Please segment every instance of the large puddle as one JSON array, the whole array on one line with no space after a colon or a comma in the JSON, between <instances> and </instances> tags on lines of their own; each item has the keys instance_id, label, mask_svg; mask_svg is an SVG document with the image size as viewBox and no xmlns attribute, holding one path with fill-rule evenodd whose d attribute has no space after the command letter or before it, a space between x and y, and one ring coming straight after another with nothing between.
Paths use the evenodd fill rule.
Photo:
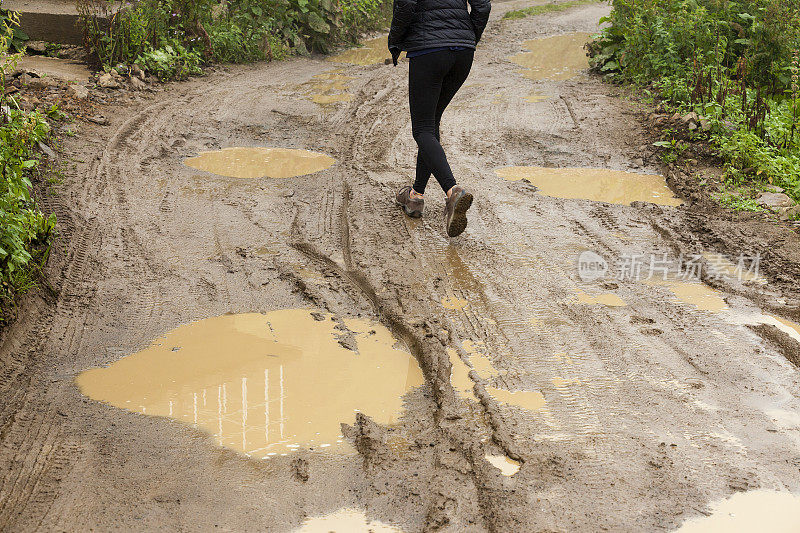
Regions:
<instances>
[{"instance_id":1,"label":"large puddle","mask_svg":"<svg viewBox=\"0 0 800 533\"><path fill-rule=\"evenodd\" d=\"M217 151L201 152L198 156L184 160L186 165L192 168L223 176L238 178L287 178L311 174L331 167L337 161L325 154L304 150L280 148L255 148L233 147Z\"/></svg>"},{"instance_id":2,"label":"large puddle","mask_svg":"<svg viewBox=\"0 0 800 533\"><path fill-rule=\"evenodd\" d=\"M344 508L320 517L308 518L301 527L295 530L295 533L402 533L402 529L396 526L386 524L376 520L370 520L363 511L351 508Z\"/></svg>"},{"instance_id":3,"label":"large puddle","mask_svg":"<svg viewBox=\"0 0 800 533\"><path fill-rule=\"evenodd\" d=\"M495 171L498 176L509 181L527 180L538 188L539 193L547 196L570 199L582 199L624 205L628 205L635 201L648 202L665 206L678 206L682 204L682 200L675 198L662 176L601 169L579 168L550 168L515 166L500 168Z\"/></svg>"},{"instance_id":4,"label":"large puddle","mask_svg":"<svg viewBox=\"0 0 800 533\"><path fill-rule=\"evenodd\" d=\"M379 64L384 63L386 59L391 59L391 55L388 49L388 36L378 37L364 42L362 47L349 49L328 58L328 61L366 66L366 65ZM405 56L404 52L401 57Z\"/></svg>"},{"instance_id":5,"label":"large puddle","mask_svg":"<svg viewBox=\"0 0 800 533\"><path fill-rule=\"evenodd\" d=\"M580 72L589 68L589 61L583 46L592 38L590 33L571 33L563 35L526 41L522 45L528 51L510 57L511 61L525 68L520 72L524 77L534 80L542 80L563 81L574 77Z\"/></svg>"},{"instance_id":6,"label":"large puddle","mask_svg":"<svg viewBox=\"0 0 800 533\"><path fill-rule=\"evenodd\" d=\"M728 499L711 505L712 515L687 520L676 532L680 533L749 533L762 531L772 533L797 533L800 529L800 496L789 493L761 490L734 494Z\"/></svg>"},{"instance_id":7,"label":"large puddle","mask_svg":"<svg viewBox=\"0 0 800 533\"><path fill-rule=\"evenodd\" d=\"M299 448L334 448L341 444L340 423L353 423L357 411L367 414L380 424L395 424L402 413L404 393L424 383L422 373L416 361L409 353L395 348L396 341L385 327L372 321L345 318L341 320L327 313L299 309L216 317L179 327L140 352L124 358L108 367L88 370L77 376L77 382L84 395L133 412L172 418L201 428L214 435L219 444L258 458L288 453Z\"/></svg>"}]
</instances>

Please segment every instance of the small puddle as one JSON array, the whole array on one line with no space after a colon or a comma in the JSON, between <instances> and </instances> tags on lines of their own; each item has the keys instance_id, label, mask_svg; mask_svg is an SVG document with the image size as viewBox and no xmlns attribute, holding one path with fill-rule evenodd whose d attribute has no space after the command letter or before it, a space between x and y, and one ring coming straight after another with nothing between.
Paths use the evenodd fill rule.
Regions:
<instances>
[{"instance_id":1,"label":"small puddle","mask_svg":"<svg viewBox=\"0 0 800 533\"><path fill-rule=\"evenodd\" d=\"M201 428L212 434L220 445L260 458L291 452L301 447L332 449L343 446L339 423L352 423L357 411L364 412L380 424L395 424L403 412L403 394L423 383L422 372L411 354L394 347L397 342L382 324L366 320L345 318L341 320L327 313L304 309L289 309L260 314L225 315L181 326L143 350L104 368L96 368L81 373L76 380L82 392L93 399L135 412L172 418Z\"/></svg>"},{"instance_id":2,"label":"small puddle","mask_svg":"<svg viewBox=\"0 0 800 533\"><path fill-rule=\"evenodd\" d=\"M509 57L510 61L525 68L520 72L525 78L536 80L564 81L573 78L582 71L588 69L589 63L584 46L591 38L591 33L570 33L564 35L525 41L522 47L529 51Z\"/></svg>"},{"instance_id":3,"label":"small puddle","mask_svg":"<svg viewBox=\"0 0 800 533\"><path fill-rule=\"evenodd\" d=\"M679 206L684 202L674 197L663 176L627 172L604 169L576 168L549 168L516 166L500 168L495 171L498 176L508 181L526 180L539 188L538 193L548 196L569 199L582 199L629 206L634 201L648 202L665 206Z\"/></svg>"},{"instance_id":4,"label":"small puddle","mask_svg":"<svg viewBox=\"0 0 800 533\"><path fill-rule=\"evenodd\" d=\"M378 37L364 42L362 47L349 49L328 58L327 61L365 66L384 63L386 59L391 59L391 55L388 49L388 36ZM404 52L401 57L405 56Z\"/></svg>"},{"instance_id":5,"label":"small puddle","mask_svg":"<svg viewBox=\"0 0 800 533\"><path fill-rule=\"evenodd\" d=\"M490 387L486 387L487 392L497 401L504 404L517 406L532 411L538 411L545 407L546 401L542 393L537 391L511 391Z\"/></svg>"},{"instance_id":6,"label":"small puddle","mask_svg":"<svg viewBox=\"0 0 800 533\"><path fill-rule=\"evenodd\" d=\"M442 299L441 303L444 308L450 310L462 310L468 306L468 300L459 298L453 296Z\"/></svg>"},{"instance_id":7,"label":"small puddle","mask_svg":"<svg viewBox=\"0 0 800 533\"><path fill-rule=\"evenodd\" d=\"M511 459L504 455L500 455L486 454L485 457L488 462L498 469L499 469L502 475L508 477L514 476L520 469L520 463Z\"/></svg>"},{"instance_id":8,"label":"small puddle","mask_svg":"<svg viewBox=\"0 0 800 533\"><path fill-rule=\"evenodd\" d=\"M466 339L462 344L464 351L468 354L471 367L462 360L455 349L448 348L447 352L450 358L452 368L451 373L451 384L461 398L474 398L473 393L474 382L469 376L470 370L474 369L479 376L484 380L488 380L498 375L489 358L481 349L483 345Z\"/></svg>"},{"instance_id":9,"label":"small puddle","mask_svg":"<svg viewBox=\"0 0 800 533\"><path fill-rule=\"evenodd\" d=\"M590 295L580 290L576 290L577 294L577 301L582 304L589 305L602 305L610 307L621 307L628 306L626 302L618 296L612 293L605 293L597 295Z\"/></svg>"},{"instance_id":10,"label":"small puddle","mask_svg":"<svg viewBox=\"0 0 800 533\"><path fill-rule=\"evenodd\" d=\"M734 323L740 324L757 325L769 325L774 327L786 334L794 340L800 343L800 324L795 323L774 315L757 314L751 316L747 315L745 316L733 315Z\"/></svg>"},{"instance_id":11,"label":"small puddle","mask_svg":"<svg viewBox=\"0 0 800 533\"><path fill-rule=\"evenodd\" d=\"M294 533L403 533L402 529L396 526L386 524L376 520L371 520L367 517L365 512L357 509L349 508L344 508L320 517L315 517L307 519L300 528L296 529Z\"/></svg>"},{"instance_id":12,"label":"small puddle","mask_svg":"<svg viewBox=\"0 0 800 533\"><path fill-rule=\"evenodd\" d=\"M186 159L183 163L192 168L223 176L238 178L275 178L280 179L301 176L324 170L332 166L337 161L328 155L306 150L279 148L253 148L233 147L217 151L201 152L198 156Z\"/></svg>"},{"instance_id":13,"label":"small puddle","mask_svg":"<svg viewBox=\"0 0 800 533\"><path fill-rule=\"evenodd\" d=\"M711 288L703 283L695 282L665 281L657 280L659 281L649 280L647 284L667 287L677 298L681 302L695 306L700 310L715 312L720 312L728 309L728 306L723 297L722 293Z\"/></svg>"},{"instance_id":14,"label":"small puddle","mask_svg":"<svg viewBox=\"0 0 800 533\"><path fill-rule=\"evenodd\" d=\"M306 95L312 101L320 105L324 106L351 101L355 97L347 91L348 81L354 79L353 77L340 74L336 72L330 72L313 76L311 80L305 84L308 88Z\"/></svg>"},{"instance_id":15,"label":"small puddle","mask_svg":"<svg viewBox=\"0 0 800 533\"><path fill-rule=\"evenodd\" d=\"M772 533L797 533L800 529L800 496L785 492L760 490L734 494L729 498L711 505L712 512L710 516L695 518L686 521L676 532L681 533L749 533L761 531Z\"/></svg>"}]
</instances>

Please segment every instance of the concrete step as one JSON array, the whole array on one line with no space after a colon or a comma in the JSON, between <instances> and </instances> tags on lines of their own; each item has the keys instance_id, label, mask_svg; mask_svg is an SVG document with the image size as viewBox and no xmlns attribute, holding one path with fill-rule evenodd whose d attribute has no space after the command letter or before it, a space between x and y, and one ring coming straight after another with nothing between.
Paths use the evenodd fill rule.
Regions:
<instances>
[{"instance_id":1,"label":"concrete step","mask_svg":"<svg viewBox=\"0 0 800 533\"><path fill-rule=\"evenodd\" d=\"M78 24L79 20L75 0L4 0L1 8L19 12L21 28L29 35L31 40L53 42L57 43L78 45L83 44L83 36L82 31Z\"/></svg>"}]
</instances>

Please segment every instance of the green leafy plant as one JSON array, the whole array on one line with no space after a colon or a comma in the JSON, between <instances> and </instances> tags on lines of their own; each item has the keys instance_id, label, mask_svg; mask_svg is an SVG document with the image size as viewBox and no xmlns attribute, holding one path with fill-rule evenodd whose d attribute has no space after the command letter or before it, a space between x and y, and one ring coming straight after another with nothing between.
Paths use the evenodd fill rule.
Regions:
<instances>
[{"instance_id":1,"label":"green leafy plant","mask_svg":"<svg viewBox=\"0 0 800 533\"><path fill-rule=\"evenodd\" d=\"M652 90L671 113L683 114L694 111L708 122L704 132L691 134L693 138L707 138L725 159L729 181L736 183L748 181L779 185L800 201L800 113L798 83L800 68L800 4L792 0L613 0L613 9L602 32L589 48L594 68L611 80L635 85ZM674 159L672 147L664 145L667 159Z\"/></svg>"},{"instance_id":2,"label":"green leafy plant","mask_svg":"<svg viewBox=\"0 0 800 533\"><path fill-rule=\"evenodd\" d=\"M28 35L22 30L19 24L18 15L14 12L1 8L2 0L0 0L0 28L7 32L0 49L0 53L10 52L15 53L23 52L25 49L25 44L29 39Z\"/></svg>"}]
</instances>

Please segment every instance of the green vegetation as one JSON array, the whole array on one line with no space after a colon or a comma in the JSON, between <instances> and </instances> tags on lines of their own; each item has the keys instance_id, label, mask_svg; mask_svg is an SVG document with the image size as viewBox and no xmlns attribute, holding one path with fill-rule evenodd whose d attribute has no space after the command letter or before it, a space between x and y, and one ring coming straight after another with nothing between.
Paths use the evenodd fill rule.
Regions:
<instances>
[{"instance_id":1,"label":"green vegetation","mask_svg":"<svg viewBox=\"0 0 800 533\"><path fill-rule=\"evenodd\" d=\"M530 7L518 10L509 11L502 17L505 19L520 19L532 16L565 11L574 7L599 3L607 0L570 0L570 1L558 3L549 3Z\"/></svg>"},{"instance_id":2,"label":"green vegetation","mask_svg":"<svg viewBox=\"0 0 800 533\"><path fill-rule=\"evenodd\" d=\"M48 254L47 242L55 227L55 215L45 217L37 207L31 193L32 185L30 178L39 163L35 151L38 144L46 139L50 131L46 116L38 112L27 113L19 109L15 100L5 94L6 73L14 69L20 54L7 54L14 49L16 16L8 13L0 22L0 77L0 170L2 174L0 181L0 326L8 317L8 310L12 307L15 295L25 292L34 286L38 270ZM52 113L57 114L57 110L53 108Z\"/></svg>"},{"instance_id":3,"label":"green vegetation","mask_svg":"<svg viewBox=\"0 0 800 533\"><path fill-rule=\"evenodd\" d=\"M659 99L667 112L683 114L695 112L706 120L705 125L689 135L689 140L709 140L725 162L729 187L773 184L784 188L789 195L800 201L800 90L798 76L800 72L800 4L795 0L614 0L612 15L603 21L610 23L591 47L594 66L610 79L639 85Z\"/></svg>"},{"instance_id":4,"label":"green vegetation","mask_svg":"<svg viewBox=\"0 0 800 533\"><path fill-rule=\"evenodd\" d=\"M120 10L119 3L111 0L78 0L78 8L86 28L85 35L86 46L97 65L109 69L120 65L139 64L163 79L179 79L200 72L201 65L213 62L244 62L279 59L291 54L307 54L311 51L326 52L338 44L356 41L361 33L384 26L390 16L391 4L389 0L209 0L139 0Z\"/></svg>"}]
</instances>

